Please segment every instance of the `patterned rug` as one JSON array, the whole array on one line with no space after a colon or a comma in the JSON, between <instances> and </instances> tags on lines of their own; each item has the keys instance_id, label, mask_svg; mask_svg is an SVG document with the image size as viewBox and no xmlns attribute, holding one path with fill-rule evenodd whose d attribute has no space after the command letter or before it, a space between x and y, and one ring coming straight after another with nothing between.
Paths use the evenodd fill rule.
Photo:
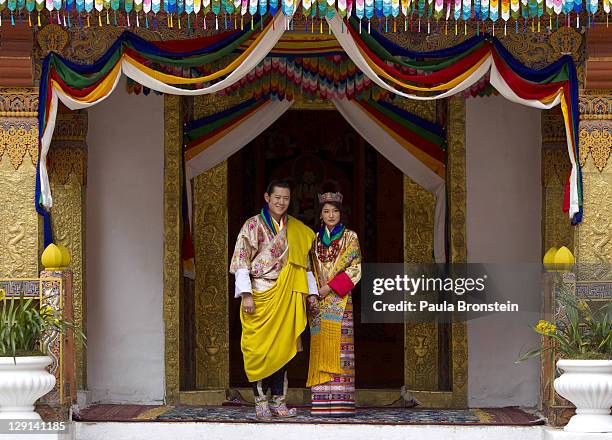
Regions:
<instances>
[{"instance_id":1,"label":"patterned rug","mask_svg":"<svg viewBox=\"0 0 612 440\"><path fill-rule=\"evenodd\" d=\"M471 409L431 409L390 407L386 408L358 408L355 416L348 418L331 418L311 417L308 408L298 408L298 416L290 419L275 418L270 420L255 419L253 407L243 406L156 406L134 405L112 405L105 404L89 406L73 416L74 420L90 422L116 421L127 422L213 422L236 423L284 423L329 424L372 424L395 425L463 425L474 426L479 425L526 426L544 424L545 420L535 414L531 414L515 407Z\"/></svg>"}]
</instances>

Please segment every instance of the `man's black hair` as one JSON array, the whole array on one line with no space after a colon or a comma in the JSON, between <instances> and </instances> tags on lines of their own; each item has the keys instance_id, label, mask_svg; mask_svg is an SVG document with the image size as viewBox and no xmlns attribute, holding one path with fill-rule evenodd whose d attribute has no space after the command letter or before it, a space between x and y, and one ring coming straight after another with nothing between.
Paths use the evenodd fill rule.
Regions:
<instances>
[{"instance_id":1,"label":"man's black hair","mask_svg":"<svg viewBox=\"0 0 612 440\"><path fill-rule=\"evenodd\" d=\"M290 190L291 192L291 187L289 182L286 180L272 180L268 185L266 191L267 194L270 195L274 192L274 188L286 188Z\"/></svg>"}]
</instances>

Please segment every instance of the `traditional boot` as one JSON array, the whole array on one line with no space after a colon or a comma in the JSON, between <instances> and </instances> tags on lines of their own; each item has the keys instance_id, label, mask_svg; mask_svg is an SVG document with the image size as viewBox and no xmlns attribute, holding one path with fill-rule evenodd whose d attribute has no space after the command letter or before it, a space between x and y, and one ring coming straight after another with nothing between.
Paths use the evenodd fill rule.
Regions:
<instances>
[{"instance_id":1,"label":"traditional boot","mask_svg":"<svg viewBox=\"0 0 612 440\"><path fill-rule=\"evenodd\" d=\"M282 417L295 417L297 414L297 410L294 408L288 409L285 403L285 395L276 395L273 396L269 406L269 408L273 416Z\"/></svg>"},{"instance_id":2,"label":"traditional boot","mask_svg":"<svg viewBox=\"0 0 612 440\"><path fill-rule=\"evenodd\" d=\"M266 395L261 397L255 397L255 402L256 418L268 418L272 417L272 413Z\"/></svg>"}]
</instances>

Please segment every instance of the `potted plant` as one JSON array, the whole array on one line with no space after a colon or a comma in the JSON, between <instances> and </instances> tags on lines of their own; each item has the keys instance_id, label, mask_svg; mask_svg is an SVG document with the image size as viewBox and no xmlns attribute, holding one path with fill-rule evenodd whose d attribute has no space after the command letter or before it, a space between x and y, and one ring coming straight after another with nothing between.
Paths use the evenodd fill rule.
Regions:
<instances>
[{"instance_id":1,"label":"potted plant","mask_svg":"<svg viewBox=\"0 0 612 440\"><path fill-rule=\"evenodd\" d=\"M595 307L562 288L559 294L560 313L555 323L542 320L537 323L535 330L546 338L550 338L552 343L545 348L535 349L524 354L519 360L523 360L540 355L553 348L560 355L556 367L564 373L553 382L556 392L576 406L576 413L563 430L573 432L612 432L612 416L609 411L612 404L612 303L606 302L603 306Z\"/></svg>"},{"instance_id":2,"label":"potted plant","mask_svg":"<svg viewBox=\"0 0 612 440\"><path fill-rule=\"evenodd\" d=\"M38 302L31 298L26 298L22 295L18 298L7 298L5 291L0 288L0 419L41 419L34 409L34 405L37 400L52 390L56 382L55 377L45 369L52 363L52 358L44 354L46 348L43 341L43 336L59 332L64 334L70 329L74 330L76 336L84 339L84 335L73 324L62 320L61 312L48 306L40 307Z\"/></svg>"}]
</instances>

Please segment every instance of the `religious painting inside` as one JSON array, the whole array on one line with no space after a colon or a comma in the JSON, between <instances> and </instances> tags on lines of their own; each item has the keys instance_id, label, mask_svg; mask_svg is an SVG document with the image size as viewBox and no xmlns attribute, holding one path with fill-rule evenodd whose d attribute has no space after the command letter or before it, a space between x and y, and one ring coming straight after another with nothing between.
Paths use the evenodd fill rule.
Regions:
<instances>
[{"instance_id":1,"label":"religious painting inside","mask_svg":"<svg viewBox=\"0 0 612 440\"><path fill-rule=\"evenodd\" d=\"M608 384L612 375L612 225L612 32L607 25L611 1L371 1L259 1L173 0L77 1L0 0L0 355L0 419L35 419L31 401L16 410L1 396L11 383L2 368L25 357L43 358L38 372L49 384L35 407L45 421L222 421L231 418L247 423L290 418L307 425L330 417L374 424L371 411L390 411L388 424L541 425L577 432L612 432L610 407L587 408L563 386L573 362L594 363ZM452 281L489 264L505 267L508 281L490 281L521 311L474 314L458 309L422 313L420 320L409 319L409 308L373 316L372 300L389 301L391 271L419 270L423 281L434 267ZM435 304L466 299L455 290L446 295L441 283L435 290ZM518 267L528 267L538 280L527 286ZM562 339L574 326L577 332L568 344Z\"/></svg>"}]
</instances>

